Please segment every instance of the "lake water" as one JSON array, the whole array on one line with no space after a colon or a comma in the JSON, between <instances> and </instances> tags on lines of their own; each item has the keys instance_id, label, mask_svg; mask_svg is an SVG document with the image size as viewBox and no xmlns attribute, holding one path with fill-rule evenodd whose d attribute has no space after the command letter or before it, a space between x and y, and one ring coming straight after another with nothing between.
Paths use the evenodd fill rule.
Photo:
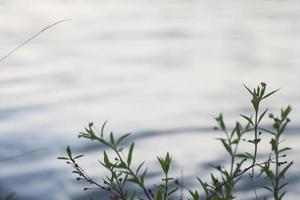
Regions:
<instances>
[{"instance_id":1,"label":"lake water","mask_svg":"<svg viewBox=\"0 0 300 200\"><path fill-rule=\"evenodd\" d=\"M209 162L223 161L225 152L214 138L219 137L219 133L213 131L214 117L222 111L231 125L243 113L250 114L249 96L242 86L242 82L253 88L262 81L269 84L271 89L283 88L267 102L273 112L278 112L280 106L293 105L292 122L287 134L285 144L293 148L290 159L295 160L295 164L291 170L289 190L286 199L298 199L300 184L299 134L300 128L299 104L300 96L300 0L255 0L251 1L231 0L226 1L208 0L103 0L69 1L52 0L34 1L0 0L0 55L4 55L9 51L46 26L56 21L68 18L72 19L46 31L0 64L0 158L5 161L0 161L0 190L4 193L15 191L17 199L49 200L88 199L90 193L83 192L68 167L61 161L56 160L57 156L65 155L65 146L70 145L78 152L88 154L82 161L92 176L101 175L105 173L97 164L100 155L98 146L75 137L91 120L99 126L108 119L107 131L112 130L117 134L132 131L132 139L136 140L136 161L145 160L154 171L153 179L157 178L155 155L161 155L168 151L172 154L175 162L174 175L179 177L182 169L186 179L196 176L207 177L207 167ZM13 159L5 160L29 151L35 151ZM246 190L243 194L252 195L251 191ZM260 147L264 151L268 149L268 145Z\"/></svg>"}]
</instances>

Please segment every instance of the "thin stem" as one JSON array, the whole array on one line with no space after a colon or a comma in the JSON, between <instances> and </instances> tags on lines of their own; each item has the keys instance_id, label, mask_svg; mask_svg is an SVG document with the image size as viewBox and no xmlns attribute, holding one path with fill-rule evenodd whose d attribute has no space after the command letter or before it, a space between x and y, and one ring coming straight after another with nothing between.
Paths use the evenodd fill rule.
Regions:
<instances>
[{"instance_id":1,"label":"thin stem","mask_svg":"<svg viewBox=\"0 0 300 200\"><path fill-rule=\"evenodd\" d=\"M144 193L147 197L148 200L152 200L151 196L147 190L143 183L141 183L141 182L134 172L132 171L130 167L126 165L126 168L130 174L136 181L138 185L139 186L140 186ZM126 163L123 160L122 156L121 156L119 151L113 146L110 146L115 152L120 160L120 161Z\"/></svg>"},{"instance_id":2,"label":"thin stem","mask_svg":"<svg viewBox=\"0 0 300 200\"><path fill-rule=\"evenodd\" d=\"M48 150L48 148L38 148L40 149L36 149L25 152L17 155L4 158L2 158L1 157L0 162L4 162L19 158L20 157L26 156L37 152L42 151Z\"/></svg>"},{"instance_id":3,"label":"thin stem","mask_svg":"<svg viewBox=\"0 0 300 200\"><path fill-rule=\"evenodd\" d=\"M72 160L72 164L73 168L74 168L80 173L79 175L84 178L84 179L90 183L95 185L99 187L99 188L106 189L104 186L96 182L88 176L84 170L75 163L76 162Z\"/></svg>"},{"instance_id":4,"label":"thin stem","mask_svg":"<svg viewBox=\"0 0 300 200\"><path fill-rule=\"evenodd\" d=\"M234 165L237 151L239 142L238 142L235 147L234 150L231 160L230 176L231 177L232 177Z\"/></svg>"},{"instance_id":5,"label":"thin stem","mask_svg":"<svg viewBox=\"0 0 300 200\"><path fill-rule=\"evenodd\" d=\"M258 144L257 146L258 132L258 108L255 112L255 120L254 129L255 135L254 146L255 144L253 159L252 165L255 165L256 161L257 154ZM252 168L252 173L251 175L253 178L254 174L254 168ZM258 103L259 105L259 102Z\"/></svg>"},{"instance_id":6,"label":"thin stem","mask_svg":"<svg viewBox=\"0 0 300 200\"><path fill-rule=\"evenodd\" d=\"M222 186L223 186L229 182L240 176L244 174L251 169L256 166L260 166L267 163L273 161L270 159L266 161L261 163L252 164L239 173L233 174L233 176L225 181L221 184L219 185ZM207 200L208 200L212 199L217 192L217 188L215 187L214 186L211 192L210 196L208 196Z\"/></svg>"},{"instance_id":7,"label":"thin stem","mask_svg":"<svg viewBox=\"0 0 300 200\"><path fill-rule=\"evenodd\" d=\"M256 200L258 200L258 196L256 190L256 188L253 181L253 177L250 173L249 175L251 182L252 187L255 194L255 196Z\"/></svg>"},{"instance_id":8,"label":"thin stem","mask_svg":"<svg viewBox=\"0 0 300 200\"><path fill-rule=\"evenodd\" d=\"M166 172L165 177L165 187L164 200L166 200L168 196L168 175Z\"/></svg>"},{"instance_id":9,"label":"thin stem","mask_svg":"<svg viewBox=\"0 0 300 200\"><path fill-rule=\"evenodd\" d=\"M22 43L12 50L7 54L0 59L0 63L10 56L11 55L16 51L35 38L43 32L50 28L63 22L71 20L72 19L65 19L61 20L47 26L29 38Z\"/></svg>"},{"instance_id":10,"label":"thin stem","mask_svg":"<svg viewBox=\"0 0 300 200\"><path fill-rule=\"evenodd\" d=\"M279 199L279 154L278 150L279 142L279 128L277 128L277 133L275 139L275 143L276 145L274 150L276 159L275 164L276 165L275 170L275 176L274 193L274 199L277 200Z\"/></svg>"},{"instance_id":11,"label":"thin stem","mask_svg":"<svg viewBox=\"0 0 300 200\"><path fill-rule=\"evenodd\" d=\"M115 177L118 189L120 196L121 199L126 200L126 197L123 191L123 187L121 185L120 181L116 175L114 171L113 174L114 172L114 177Z\"/></svg>"}]
</instances>

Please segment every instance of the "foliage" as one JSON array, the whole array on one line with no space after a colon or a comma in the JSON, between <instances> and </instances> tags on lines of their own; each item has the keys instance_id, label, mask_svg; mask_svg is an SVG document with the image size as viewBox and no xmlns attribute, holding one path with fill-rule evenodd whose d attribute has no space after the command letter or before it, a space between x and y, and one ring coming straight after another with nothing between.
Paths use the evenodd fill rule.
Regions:
<instances>
[{"instance_id":1,"label":"foliage","mask_svg":"<svg viewBox=\"0 0 300 200\"><path fill-rule=\"evenodd\" d=\"M290 121L288 115L292 109L289 105L286 109L282 109L279 117L274 117L274 115L270 113L269 117L274 120L273 126L274 132L270 132L273 136L270 141L272 151L270 154L268 162L261 166L260 167L261 174L264 174L271 184L271 187L265 186L263 187L273 193L273 198L276 200L282 199L286 192L281 190L288 184L284 182L285 176L287 171L294 162L280 161L279 159L287 156L286 155L285 152L292 148L286 147L279 147L281 141L281 137L287 125ZM272 157L273 155L276 161L272 161ZM271 163L275 164L272 170ZM273 172L275 167L275 173Z\"/></svg>"},{"instance_id":2,"label":"foliage","mask_svg":"<svg viewBox=\"0 0 300 200\"><path fill-rule=\"evenodd\" d=\"M1 193L0 196L0 200L13 200L14 198L14 194L13 193L9 194L9 195L5 197L1 196Z\"/></svg>"},{"instance_id":3,"label":"foliage","mask_svg":"<svg viewBox=\"0 0 300 200\"><path fill-rule=\"evenodd\" d=\"M220 200L230 200L236 198L235 192L235 188L242 176L248 173L252 186L255 198L258 199L258 195L256 191L255 181L263 176L271 184L263 186L275 200L281 200L287 192L282 190L287 184L285 181L285 174L293 163L283 160L287 155L283 153L291 149L288 147L281 147L282 137L290 120L288 116L291 110L290 106L281 110L279 118L269 113L269 118L273 121L273 125L271 129L265 127L261 125L262 120L267 117L268 109L261 111L261 103L279 90L268 92L266 83L262 83L252 90L245 86L251 97L251 107L254 109L252 115L241 115L244 123L237 121L231 131L228 127L225 122L222 114L215 118L218 126L214 128L223 131L225 136L217 139L221 143L229 157L229 167L227 168L221 165L215 166L210 177L211 180L207 182L198 177L197 179L203 191L203 194L198 190L187 189L190 196L184 198L195 200L205 199ZM138 164L136 168L132 167L134 147L133 141L126 152L123 144L124 140L131 134L124 134L117 138L111 131L106 138L104 132L106 121L102 127L99 133L91 122L79 136L90 140L99 142L113 152L113 155L109 154L104 150L103 153L103 159L100 163L109 173L100 184L92 178L79 166L78 161L83 155L73 155L70 146L67 147L67 157L57 157L67 162L73 169L73 173L77 175L77 180L83 180L95 186L108 192L112 199L132 200L137 199L160 200L169 200L178 198L183 199L179 192L182 193L182 185L176 180L169 175L172 159L169 153L162 157L157 157L159 163L163 174L162 181L151 188L147 188L146 181L147 168L144 167L144 162ZM258 147L261 142L261 134L268 134L270 137L271 150L269 156L262 162L257 162L258 153ZM249 143L253 148L252 152L239 152L239 146L243 143ZM140 189L132 190L128 189L128 184L133 184ZM260 170L260 174L255 173L256 167ZM84 188L85 191L91 188ZM212 173L216 171L220 174Z\"/></svg>"}]
</instances>

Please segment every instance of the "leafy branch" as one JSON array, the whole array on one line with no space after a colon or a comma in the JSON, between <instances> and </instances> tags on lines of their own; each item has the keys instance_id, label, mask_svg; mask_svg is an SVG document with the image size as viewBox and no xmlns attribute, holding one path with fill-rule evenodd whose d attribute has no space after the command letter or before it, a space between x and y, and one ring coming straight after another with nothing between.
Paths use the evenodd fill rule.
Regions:
<instances>
[{"instance_id":1,"label":"leafy branch","mask_svg":"<svg viewBox=\"0 0 300 200\"><path fill-rule=\"evenodd\" d=\"M253 115L241 115L246 121L245 125L237 120L231 131L227 126L222 114L215 118L217 125L214 129L221 130L226 136L217 138L221 143L229 157L229 167L225 168L221 164L213 167L221 175L210 174L210 183L206 182L198 177L197 179L204 192L204 198L207 200L231 200L236 198L235 191L235 187L243 175L249 172L250 179L256 199L259 199L254 181L263 175L269 181L270 185L262 187L270 191L275 200L281 200L286 193L283 189L287 184L284 180L287 172L294 162L282 160L287 155L283 153L291 149L288 147L281 147L282 140L281 137L285 131L290 120L288 116L291 111L291 106L281 110L279 117L269 114L273 122L272 130L267 129L260 124L268 112L268 108L261 111L261 102L279 90L266 93L266 83L262 83L252 90L244 86L251 96L251 105L253 109ZM169 175L172 159L169 153L162 157L157 157L163 176L160 183L154 185L153 189L146 187L145 180L148 168L144 168L144 162L138 164L136 168L132 167L134 148L134 142L132 142L128 150L124 150L123 142L131 133L124 134L117 138L111 131L106 137L104 132L106 121L99 132L91 122L82 133L81 131L78 137L87 139L98 142L112 151L108 154L104 149L102 159L99 163L109 172L109 175L105 176L101 183L97 182L86 173L79 165L77 160L84 155L78 155L74 156L70 147L67 147L67 156L58 158L67 162L73 169L73 173L77 175L77 180L84 180L95 187L106 191L110 194L112 199L129 200L139 199L156 200L170 200L175 199L180 196L183 199L182 191L178 189L186 188L192 200L200 200L201 196L199 190L192 190L181 185L174 178ZM257 162L258 150L258 146L261 141L261 133L270 135L271 153L263 162ZM240 152L239 147L245 141L253 146L253 152ZM135 184L141 191L131 190L127 189L129 184ZM260 174L255 177L255 168L260 168ZM252 139L246 141L246 135L249 135ZM84 190L95 189L93 188L84 188ZM245 163L249 163L248 167Z\"/></svg>"}]
</instances>

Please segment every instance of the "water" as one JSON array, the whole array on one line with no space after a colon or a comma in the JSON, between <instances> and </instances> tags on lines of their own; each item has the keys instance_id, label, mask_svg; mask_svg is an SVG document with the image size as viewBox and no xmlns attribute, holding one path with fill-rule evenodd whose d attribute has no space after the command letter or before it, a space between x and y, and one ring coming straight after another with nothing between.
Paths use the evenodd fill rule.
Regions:
<instances>
[{"instance_id":1,"label":"water","mask_svg":"<svg viewBox=\"0 0 300 200\"><path fill-rule=\"evenodd\" d=\"M186 177L199 175L205 177L207 162L213 162L223 157L224 153L217 142L213 138L217 136L211 129L214 125L213 117L222 111L229 122L233 122L241 112L249 113L248 95L240 84L244 83L252 87L262 81L267 82L272 89L282 88L282 90L268 102L273 110L277 111L282 106L289 104L293 105L292 122L285 144L294 148L291 159L297 160L292 170L293 177L287 199L295 199L299 194L296 189L299 185L299 129L300 119L299 115L300 33L300 2L296 0L278 1L274 0L246 1L233 0L225 1L207 0L182 1L117 0L111 1L60 1L56 0L34 1L0 0L0 56L4 54L47 25L64 18L72 19L45 32L2 63L0 67L0 158L6 158L34 150L38 151L0 163L0 191L15 191L19 199L82 199L85 194L74 180L69 168L54 158L64 154L65 147L69 144L76 150L91 155L83 160L83 165L90 169L91 175L104 174L95 165L99 157L98 148L94 145L77 139L76 135L88 122L93 121L99 125L109 119L108 129L119 133L132 132L137 144L136 153L136 160L146 160L149 166L155 166L155 155L169 151L175 159L176 165L174 173L178 175L182 167Z\"/></svg>"}]
</instances>

